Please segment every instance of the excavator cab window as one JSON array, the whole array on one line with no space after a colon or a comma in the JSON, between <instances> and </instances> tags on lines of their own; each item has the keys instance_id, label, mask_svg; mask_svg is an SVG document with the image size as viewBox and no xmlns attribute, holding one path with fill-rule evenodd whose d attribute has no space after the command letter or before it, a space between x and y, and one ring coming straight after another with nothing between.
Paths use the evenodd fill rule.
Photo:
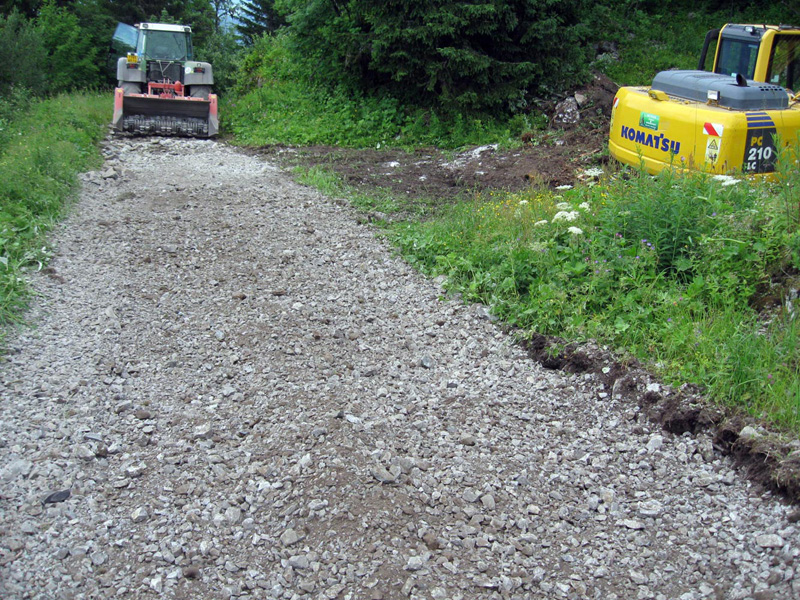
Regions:
<instances>
[{"instance_id":1,"label":"excavator cab window","mask_svg":"<svg viewBox=\"0 0 800 600\"><path fill-rule=\"evenodd\" d=\"M767 81L793 91L800 87L800 35L779 35L775 36L767 74Z\"/></svg>"},{"instance_id":2,"label":"excavator cab window","mask_svg":"<svg viewBox=\"0 0 800 600\"><path fill-rule=\"evenodd\" d=\"M735 75L739 74L743 76L747 79L752 79L754 75L759 48L759 41L746 41L735 39L725 39L724 36L720 43L716 67L714 72L726 75Z\"/></svg>"}]
</instances>

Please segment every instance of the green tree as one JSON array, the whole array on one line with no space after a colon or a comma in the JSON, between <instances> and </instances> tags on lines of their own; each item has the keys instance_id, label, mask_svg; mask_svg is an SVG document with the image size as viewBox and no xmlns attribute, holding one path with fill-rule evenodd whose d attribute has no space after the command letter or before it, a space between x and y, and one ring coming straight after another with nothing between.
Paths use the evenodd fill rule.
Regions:
<instances>
[{"instance_id":1,"label":"green tree","mask_svg":"<svg viewBox=\"0 0 800 600\"><path fill-rule=\"evenodd\" d=\"M308 71L333 82L344 81L368 90L383 89L399 97L455 109L518 108L524 106L526 93L540 93L575 83L586 76L588 65L586 50L590 32L582 19L591 4L588 0L399 0L378 3L367 0L284 0L277 6L287 11L297 54L308 62Z\"/></svg>"},{"instance_id":2,"label":"green tree","mask_svg":"<svg viewBox=\"0 0 800 600\"><path fill-rule=\"evenodd\" d=\"M65 8L59 8L53 0L46 0L40 9L36 22L37 29L47 53L48 86L52 92L83 88L97 84L100 71L98 61L98 49L93 44L91 39L79 24L77 16Z\"/></svg>"},{"instance_id":3,"label":"green tree","mask_svg":"<svg viewBox=\"0 0 800 600\"><path fill-rule=\"evenodd\" d=\"M27 18L30 19L34 18L40 5L42 4L42 0L0 0L0 15L10 16L12 12L18 12Z\"/></svg>"},{"instance_id":4,"label":"green tree","mask_svg":"<svg viewBox=\"0 0 800 600\"><path fill-rule=\"evenodd\" d=\"M215 16L215 31L218 31L226 26L239 10L234 0L209 0Z\"/></svg>"},{"instance_id":5,"label":"green tree","mask_svg":"<svg viewBox=\"0 0 800 600\"><path fill-rule=\"evenodd\" d=\"M280 27L286 25L286 21L276 8L274 0L245 0L241 3L237 16L238 23L236 27L246 45L251 46L256 38L266 33L272 33Z\"/></svg>"},{"instance_id":6,"label":"green tree","mask_svg":"<svg viewBox=\"0 0 800 600\"><path fill-rule=\"evenodd\" d=\"M212 65L214 77L214 91L219 94L224 94L235 82L236 74L239 67L244 49L239 43L235 32L228 28L220 28L205 39L205 44L197 48L196 56L198 60L208 62Z\"/></svg>"},{"instance_id":7,"label":"green tree","mask_svg":"<svg viewBox=\"0 0 800 600\"><path fill-rule=\"evenodd\" d=\"M46 59L46 51L35 25L20 13L13 10L8 16L0 15L0 96L9 96L13 88L24 88L35 94L43 93L46 88L46 73L44 67Z\"/></svg>"}]
</instances>

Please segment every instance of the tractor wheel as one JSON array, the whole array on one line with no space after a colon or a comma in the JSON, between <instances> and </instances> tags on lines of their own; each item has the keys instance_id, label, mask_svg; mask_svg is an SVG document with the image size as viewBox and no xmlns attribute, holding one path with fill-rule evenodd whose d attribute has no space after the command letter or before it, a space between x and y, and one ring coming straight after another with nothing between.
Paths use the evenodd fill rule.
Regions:
<instances>
[{"instance_id":1,"label":"tractor wheel","mask_svg":"<svg viewBox=\"0 0 800 600\"><path fill-rule=\"evenodd\" d=\"M138 94L142 93L141 85L140 83L119 81L119 85L123 90L125 96L132 94Z\"/></svg>"},{"instance_id":2,"label":"tractor wheel","mask_svg":"<svg viewBox=\"0 0 800 600\"><path fill-rule=\"evenodd\" d=\"M190 89L190 96L194 98L201 98L207 100L211 91L211 85L193 85Z\"/></svg>"}]
</instances>

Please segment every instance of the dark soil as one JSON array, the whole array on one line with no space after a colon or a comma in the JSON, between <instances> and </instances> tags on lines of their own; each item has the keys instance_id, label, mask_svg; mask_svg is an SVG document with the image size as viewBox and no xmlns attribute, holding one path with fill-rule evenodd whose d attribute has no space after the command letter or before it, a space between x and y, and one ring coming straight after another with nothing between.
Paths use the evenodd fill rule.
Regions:
<instances>
[{"instance_id":1,"label":"dark soil","mask_svg":"<svg viewBox=\"0 0 800 600\"><path fill-rule=\"evenodd\" d=\"M546 114L551 115L552 127L546 131L522 135L520 147L505 150L487 146L455 153L429 148L406 151L399 149L353 149L323 146L292 148L277 146L261 148L260 152L284 162L310 166L321 165L336 172L347 185L366 188L383 188L411 200L422 199L450 200L475 191L498 189L514 191L534 186L553 187L574 184L584 169L601 165L608 161L606 149L611 108L617 86L603 75L597 75L590 85L573 93L581 99L579 121L573 124L559 123L555 115L556 101L541 105Z\"/></svg>"},{"instance_id":2,"label":"dark soil","mask_svg":"<svg viewBox=\"0 0 800 600\"><path fill-rule=\"evenodd\" d=\"M534 334L523 342L531 357L547 368L561 370L572 373L594 373L603 381L607 392L615 397L623 397L636 404L654 421L660 423L665 430L677 435L707 431L712 434L715 448L725 454L730 456L747 477L764 488L785 497L791 501L800 504L800 442L787 440L768 430L754 419L727 408L711 404L698 387L686 384L677 389L658 383L656 378L636 361L622 363L607 350L592 343L581 344L569 343L556 338ZM756 435L742 435L749 427Z\"/></svg>"}]
</instances>

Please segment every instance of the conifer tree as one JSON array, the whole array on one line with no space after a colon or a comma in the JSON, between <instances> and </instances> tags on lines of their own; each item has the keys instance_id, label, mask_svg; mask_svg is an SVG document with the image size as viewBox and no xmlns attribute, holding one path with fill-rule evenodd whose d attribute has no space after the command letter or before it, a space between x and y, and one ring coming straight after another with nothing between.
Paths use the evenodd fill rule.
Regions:
<instances>
[{"instance_id":1,"label":"conifer tree","mask_svg":"<svg viewBox=\"0 0 800 600\"><path fill-rule=\"evenodd\" d=\"M272 32L287 23L275 8L275 0L246 0L241 3L237 16L237 29L246 45L251 45L257 37L267 32Z\"/></svg>"},{"instance_id":2,"label":"conifer tree","mask_svg":"<svg viewBox=\"0 0 800 600\"><path fill-rule=\"evenodd\" d=\"M290 14L289 19L298 55L306 58L316 77L345 82L370 90L381 88L397 96L459 109L523 106L526 91L538 93L579 81L585 74L588 28L583 19L588 0L397 0L389 2L376 2L369 0L282 0Z\"/></svg>"}]
</instances>

